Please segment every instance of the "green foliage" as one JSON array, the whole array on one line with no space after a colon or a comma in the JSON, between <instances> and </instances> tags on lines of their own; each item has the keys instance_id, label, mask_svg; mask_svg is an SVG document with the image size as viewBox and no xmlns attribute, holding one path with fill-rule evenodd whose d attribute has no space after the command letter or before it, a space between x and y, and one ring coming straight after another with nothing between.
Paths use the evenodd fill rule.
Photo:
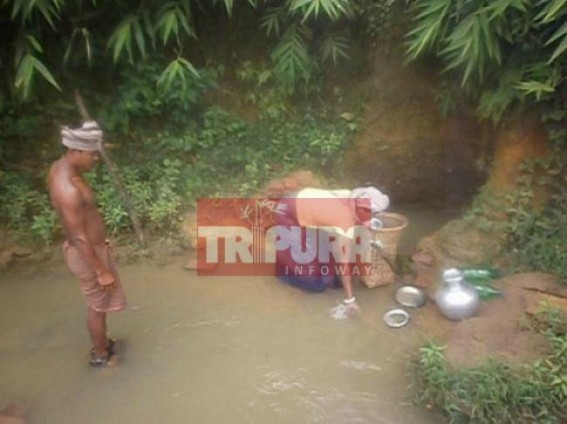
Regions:
<instances>
[{"instance_id":1,"label":"green foliage","mask_svg":"<svg viewBox=\"0 0 567 424\"><path fill-rule=\"evenodd\" d=\"M192 79L198 78L200 77L199 73L190 62L182 58L178 58L170 63L160 76L157 82L158 86L162 87L168 92L176 81L181 81L181 87L185 93L188 89L188 79L192 77Z\"/></svg>"},{"instance_id":2,"label":"green foliage","mask_svg":"<svg viewBox=\"0 0 567 424\"><path fill-rule=\"evenodd\" d=\"M563 278L567 277L567 247L565 243L567 236L567 218L564 212L567 208L567 158L564 152L559 151L546 157L524 163L517 187L514 191L503 197L495 197L489 193L482 193L477 197L464 217L477 228L501 238L502 245L506 248L511 267L525 271L534 270L553 273ZM534 207L534 197L537 193L544 198L549 197L543 207ZM503 212L507 219L501 220Z\"/></svg>"},{"instance_id":3,"label":"green foliage","mask_svg":"<svg viewBox=\"0 0 567 424\"><path fill-rule=\"evenodd\" d=\"M220 69L204 69L199 72L193 69L188 69L184 59L173 60L172 64L160 75L162 63L159 59L148 60L135 66L124 69L121 75L122 82L117 88L113 101L109 103L107 98L104 99L105 105L101 111L96 115L106 129L113 132L128 133L131 126L135 126L140 130L152 125L159 126L160 122L172 124L176 127L184 128L190 115L196 108L204 92L208 89L215 86Z\"/></svg>"},{"instance_id":4,"label":"green foliage","mask_svg":"<svg viewBox=\"0 0 567 424\"><path fill-rule=\"evenodd\" d=\"M35 75L39 74L51 85L61 92L61 88L43 62L36 57L43 52L42 47L35 37L29 34L24 37L24 41L18 44L16 49L16 71L14 85L17 91L21 93L23 97L28 97L30 93Z\"/></svg>"},{"instance_id":5,"label":"green foliage","mask_svg":"<svg viewBox=\"0 0 567 424\"><path fill-rule=\"evenodd\" d=\"M48 245L51 243L56 233L60 228L56 215L53 210L49 209L49 206L46 201L46 205L41 208L39 213L33 216L33 222L31 228L31 233L34 238L41 240L42 244Z\"/></svg>"},{"instance_id":6,"label":"green foliage","mask_svg":"<svg viewBox=\"0 0 567 424\"><path fill-rule=\"evenodd\" d=\"M553 331L561 328L565 329L565 318L555 314L547 318L541 316L549 312L544 311L538 317L538 323L547 322L549 326L542 330L551 344L551 352L543 358L518 368L512 368L501 362L490 360L480 366L453 371L449 367L443 355L443 347L433 342L429 342L419 350L419 358L415 365L415 373L417 384L416 400L423 405L440 410L450 423L496 423L501 424L536 423L560 423L565 416L564 406L567 399L567 333ZM559 326L558 321L564 323Z\"/></svg>"},{"instance_id":7,"label":"green foliage","mask_svg":"<svg viewBox=\"0 0 567 424\"><path fill-rule=\"evenodd\" d=\"M553 103L546 103L546 111L542 116L549 135L553 153L545 157L525 162L522 166L517 189L504 200L503 209L509 218L503 223L509 249L514 255L514 265L520 269L532 269L555 273L563 278L567 277L567 220L565 213L567 209L567 155L565 148L567 141L567 114L565 110L565 100L560 99ZM535 195L547 199L542 208L533 208Z\"/></svg>"},{"instance_id":8,"label":"green foliage","mask_svg":"<svg viewBox=\"0 0 567 424\"><path fill-rule=\"evenodd\" d=\"M108 41L108 47L112 49L114 63L120 58L125 50L131 63L133 61L133 40L136 40L139 51L143 58L146 56L146 50L143 31L141 25L141 16L137 15L128 15L118 24Z\"/></svg>"},{"instance_id":9,"label":"green foliage","mask_svg":"<svg viewBox=\"0 0 567 424\"><path fill-rule=\"evenodd\" d=\"M167 126L168 130L155 131L151 127L143 131L140 139L124 140L120 148L110 151L119 165L121 175L142 226L150 234L179 234L179 226L183 213L194 206L198 197L254 195L271 179L300 168L308 167L322 171L331 171L350 134L347 124L344 120L333 120L324 113L315 114L312 110L291 111L285 110L273 115L267 113L254 124L249 124L217 107L211 107L203 112L199 118L182 127ZM0 222L10 231L48 243L62 233L50 205L44 187L34 187L32 175L19 175L11 171L3 175L0 190ZM129 233L132 229L129 218L109 172L102 166L85 175L96 194L97 204L109 231L113 235ZM160 108L153 109L142 101L139 107L147 117L162 113ZM266 104L266 100L259 99L259 103Z\"/></svg>"},{"instance_id":10,"label":"green foliage","mask_svg":"<svg viewBox=\"0 0 567 424\"><path fill-rule=\"evenodd\" d=\"M152 232L163 232L176 231L181 213L181 201L180 172L182 164L180 160L163 159L162 161L153 161L141 166L125 166L121 167L122 178L131 197L134 207L142 225ZM129 218L110 174L102 170L96 173L91 173L88 179L96 194L99 208L109 231L113 234L130 230Z\"/></svg>"},{"instance_id":11,"label":"green foliage","mask_svg":"<svg viewBox=\"0 0 567 424\"><path fill-rule=\"evenodd\" d=\"M245 95L244 102L255 106L260 110L262 114L270 118L276 119L287 111L286 102L289 96L290 92L285 86L278 84L277 79L273 70L263 64L259 66L253 64L249 61L244 61L236 71L237 78L246 84L248 89Z\"/></svg>"},{"instance_id":12,"label":"green foliage","mask_svg":"<svg viewBox=\"0 0 567 424\"><path fill-rule=\"evenodd\" d=\"M567 218L564 213L567 208L567 158L563 152L554 155L527 163L523 166L524 175L521 177L518 190L509 196L508 201L509 206L507 210L509 218L506 222L506 229L508 236L508 243L515 255L516 266L522 269L534 269L549 272L553 272L562 277L567 277L567 247L565 243L567 239ZM535 190L546 192L551 197L542 210L533 210L533 198Z\"/></svg>"},{"instance_id":13,"label":"green foliage","mask_svg":"<svg viewBox=\"0 0 567 424\"><path fill-rule=\"evenodd\" d=\"M288 3L288 7L290 11L300 10L304 21L313 16L315 18L324 13L329 18L333 20L337 20L346 15L352 17L354 14L350 0L290 0Z\"/></svg>"},{"instance_id":14,"label":"green foliage","mask_svg":"<svg viewBox=\"0 0 567 424\"><path fill-rule=\"evenodd\" d=\"M567 334L567 320L565 316L565 312L559 307L544 301L539 304L536 311L533 315L526 316L525 319L520 322L521 327L538 333L546 333L551 337L555 337Z\"/></svg>"},{"instance_id":15,"label":"green foliage","mask_svg":"<svg viewBox=\"0 0 567 424\"><path fill-rule=\"evenodd\" d=\"M458 0L417 0L414 6L415 26L408 34L408 56L411 60L430 52L442 59L446 71L456 71L460 76L462 88L478 103L480 115L498 120L515 105L531 101L537 102L549 98L565 86L565 51L567 47L567 25L563 23L567 9L567 0L541 0L534 2L527 0L504 0L469 2L464 3Z\"/></svg>"},{"instance_id":16,"label":"green foliage","mask_svg":"<svg viewBox=\"0 0 567 424\"><path fill-rule=\"evenodd\" d=\"M162 69L160 83L166 87L180 83L187 86L198 74L195 65L185 52L197 42L196 15L211 16L218 15L217 4L222 3L229 16L243 7L230 0L203 2L196 0L171 0L163 2L126 0L119 2L78 1L70 0L4 0L0 6L0 19L14 24L5 33L5 44L15 46L0 51L0 63L16 63L14 71L7 68L10 80L23 99L29 99L32 93L32 83L36 75L60 91L77 69L53 71L60 64L73 64L78 67L85 64L102 68L119 65L126 61L133 65L139 64L155 54L169 59ZM349 40L348 31L344 31L343 19L353 19L358 11L350 0L281 0L274 4L268 1L248 0L247 5L259 9L260 25L268 34L278 38L272 57L276 74L282 83L293 86L314 76L315 64L319 59L337 64L340 59L348 58ZM11 92L11 87L0 87L0 91ZM82 78L86 69L81 66L79 70ZM38 57L44 53L45 59Z\"/></svg>"},{"instance_id":17,"label":"green foliage","mask_svg":"<svg viewBox=\"0 0 567 424\"><path fill-rule=\"evenodd\" d=\"M339 62L339 58L349 59L348 51L350 50L350 38L344 35L329 32L322 38L320 49L320 54L323 62L331 61L336 66Z\"/></svg>"},{"instance_id":18,"label":"green foliage","mask_svg":"<svg viewBox=\"0 0 567 424\"><path fill-rule=\"evenodd\" d=\"M40 191L33 187L29 180L20 175L11 172L7 172L1 177L0 194L0 220L6 229L23 239L30 238L41 241L45 243L49 243L59 227L57 223L47 195L44 191Z\"/></svg>"},{"instance_id":19,"label":"green foliage","mask_svg":"<svg viewBox=\"0 0 567 424\"><path fill-rule=\"evenodd\" d=\"M360 11L353 2L342 0L287 0L276 6L271 6L266 8L260 22L267 35L278 37L278 42L271 54L275 76L284 86L293 88L314 78L319 70L319 64L330 61L336 66L341 60L349 60L350 36L344 29L343 20L349 21L354 19Z\"/></svg>"},{"instance_id":20,"label":"green foliage","mask_svg":"<svg viewBox=\"0 0 567 424\"><path fill-rule=\"evenodd\" d=\"M275 72L280 81L285 85L294 86L300 81L308 80L312 75L312 68L313 64L308 53L308 48L309 42L312 36L309 28L303 25L295 23L288 27L278 45L274 50L271 56L275 64Z\"/></svg>"}]
</instances>

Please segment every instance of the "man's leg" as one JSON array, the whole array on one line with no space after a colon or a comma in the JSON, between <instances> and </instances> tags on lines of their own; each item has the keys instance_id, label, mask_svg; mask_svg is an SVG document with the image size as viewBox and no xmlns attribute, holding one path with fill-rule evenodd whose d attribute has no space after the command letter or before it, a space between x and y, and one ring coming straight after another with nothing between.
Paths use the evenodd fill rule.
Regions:
<instances>
[{"instance_id":1,"label":"man's leg","mask_svg":"<svg viewBox=\"0 0 567 424\"><path fill-rule=\"evenodd\" d=\"M108 354L108 341L106 327L106 313L97 311L89 307L88 309L87 327L94 347L94 351L97 358L105 358Z\"/></svg>"}]
</instances>

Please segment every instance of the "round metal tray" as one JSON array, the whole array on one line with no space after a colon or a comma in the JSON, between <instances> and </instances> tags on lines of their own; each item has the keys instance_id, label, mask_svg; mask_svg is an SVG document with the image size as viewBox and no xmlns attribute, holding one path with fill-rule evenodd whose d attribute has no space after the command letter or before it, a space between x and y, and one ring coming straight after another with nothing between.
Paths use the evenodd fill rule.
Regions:
<instances>
[{"instance_id":1,"label":"round metal tray","mask_svg":"<svg viewBox=\"0 0 567 424\"><path fill-rule=\"evenodd\" d=\"M406 285L401 287L396 291L395 298L397 302L401 305L406 307L417 308L423 306L426 302L426 296L423 290L417 287L410 285Z\"/></svg>"},{"instance_id":2,"label":"round metal tray","mask_svg":"<svg viewBox=\"0 0 567 424\"><path fill-rule=\"evenodd\" d=\"M394 328L400 328L404 326L409 322L410 318L409 313L404 310L400 308L395 308L390 310L385 314L383 318L385 322L389 327Z\"/></svg>"}]
</instances>

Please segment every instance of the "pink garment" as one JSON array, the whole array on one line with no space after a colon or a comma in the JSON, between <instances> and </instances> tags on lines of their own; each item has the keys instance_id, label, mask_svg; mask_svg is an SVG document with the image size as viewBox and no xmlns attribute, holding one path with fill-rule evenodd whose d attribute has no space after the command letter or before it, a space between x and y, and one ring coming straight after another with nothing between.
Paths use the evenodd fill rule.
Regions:
<instances>
[{"instance_id":1,"label":"pink garment","mask_svg":"<svg viewBox=\"0 0 567 424\"><path fill-rule=\"evenodd\" d=\"M113 312L123 310L126 306L126 297L117 270L114 260L111 256L108 245L95 246L95 252L104 265L113 273L116 279L115 288L110 290L104 289L98 283L94 269L85 261L78 250L66 241L63 243L63 253L67 266L79 281L81 290L84 296L88 307L99 312Z\"/></svg>"}]
</instances>

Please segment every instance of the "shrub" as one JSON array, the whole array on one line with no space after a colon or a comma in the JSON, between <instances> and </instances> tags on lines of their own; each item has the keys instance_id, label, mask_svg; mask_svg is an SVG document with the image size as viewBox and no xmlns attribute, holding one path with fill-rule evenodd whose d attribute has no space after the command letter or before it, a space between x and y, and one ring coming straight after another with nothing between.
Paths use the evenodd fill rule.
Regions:
<instances>
[{"instance_id":1,"label":"shrub","mask_svg":"<svg viewBox=\"0 0 567 424\"><path fill-rule=\"evenodd\" d=\"M551 353L533 363L517 368L512 368L501 362L490 360L481 366L454 371L450 370L443 354L443 347L431 341L419 349L419 357L415 364L415 374L417 382L416 400L422 405L440 410L450 423L494 423L503 424L560 423L565 416L564 406L567 399L567 336L565 332L555 333L550 329L565 328L565 316L562 325L557 324L557 314L549 318L538 317L539 322L554 323L543 330L551 344ZM549 313L544 310L542 314Z\"/></svg>"}]
</instances>

